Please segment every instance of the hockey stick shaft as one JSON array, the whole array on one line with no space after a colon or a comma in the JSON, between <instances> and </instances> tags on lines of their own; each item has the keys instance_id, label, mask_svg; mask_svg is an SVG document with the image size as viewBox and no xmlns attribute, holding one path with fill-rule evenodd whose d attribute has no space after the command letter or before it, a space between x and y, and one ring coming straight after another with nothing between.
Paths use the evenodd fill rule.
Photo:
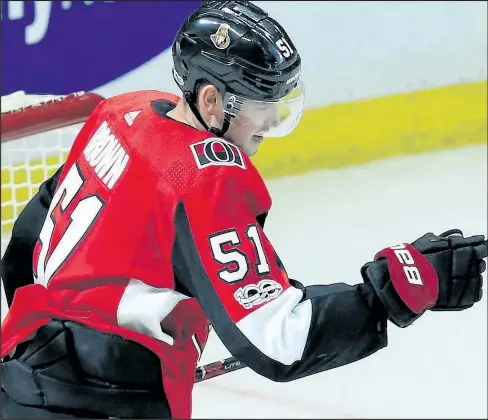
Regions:
<instances>
[{"instance_id":1,"label":"hockey stick shaft","mask_svg":"<svg viewBox=\"0 0 488 420\"><path fill-rule=\"evenodd\" d=\"M196 372L196 377L195 382L199 382L215 377L231 372L247 367L246 365L238 360L234 356L229 358L225 359L197 367Z\"/></svg>"}]
</instances>

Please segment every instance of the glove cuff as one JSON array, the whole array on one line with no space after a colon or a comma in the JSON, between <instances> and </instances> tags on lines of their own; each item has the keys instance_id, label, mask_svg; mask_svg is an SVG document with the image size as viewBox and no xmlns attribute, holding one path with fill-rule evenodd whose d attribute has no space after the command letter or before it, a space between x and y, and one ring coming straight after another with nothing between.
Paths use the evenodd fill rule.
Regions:
<instances>
[{"instance_id":1,"label":"glove cuff","mask_svg":"<svg viewBox=\"0 0 488 420\"><path fill-rule=\"evenodd\" d=\"M384 259L365 264L361 269L362 278L365 283L370 283L386 310L388 319L400 328L404 328L410 325L426 311L424 310L418 313L413 312L403 301L399 295L390 277L388 269L388 262Z\"/></svg>"}]
</instances>

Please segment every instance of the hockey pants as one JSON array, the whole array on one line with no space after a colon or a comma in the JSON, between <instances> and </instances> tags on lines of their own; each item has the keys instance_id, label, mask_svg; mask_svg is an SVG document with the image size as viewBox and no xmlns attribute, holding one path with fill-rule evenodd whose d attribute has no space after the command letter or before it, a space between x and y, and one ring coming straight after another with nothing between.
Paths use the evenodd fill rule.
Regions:
<instances>
[{"instance_id":1,"label":"hockey pants","mask_svg":"<svg viewBox=\"0 0 488 420\"><path fill-rule=\"evenodd\" d=\"M0 399L1 419L24 418L50 419L61 418L140 418L167 419L171 418L171 413L163 388L159 358L153 353L138 344L113 335L101 333L75 322L53 320L39 329L31 341L18 347L15 355L1 363L1 379L2 383Z\"/></svg>"}]
</instances>

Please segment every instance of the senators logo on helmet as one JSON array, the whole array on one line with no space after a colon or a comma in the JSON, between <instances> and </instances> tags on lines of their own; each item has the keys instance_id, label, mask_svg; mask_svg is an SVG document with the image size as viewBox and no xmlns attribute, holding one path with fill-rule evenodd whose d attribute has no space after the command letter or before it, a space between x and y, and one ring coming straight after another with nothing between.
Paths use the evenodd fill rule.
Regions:
<instances>
[{"instance_id":1,"label":"senators logo on helmet","mask_svg":"<svg viewBox=\"0 0 488 420\"><path fill-rule=\"evenodd\" d=\"M210 138L204 141L190 145L190 147L195 158L198 168L202 169L208 166L237 166L243 169L246 168L242 154L239 148L233 144L219 138Z\"/></svg>"},{"instance_id":2,"label":"senators logo on helmet","mask_svg":"<svg viewBox=\"0 0 488 420\"><path fill-rule=\"evenodd\" d=\"M229 24L222 23L217 30L216 33L211 35L210 37L212 41L216 48L221 49L226 49L230 44L230 37L228 32L230 28Z\"/></svg>"}]
</instances>

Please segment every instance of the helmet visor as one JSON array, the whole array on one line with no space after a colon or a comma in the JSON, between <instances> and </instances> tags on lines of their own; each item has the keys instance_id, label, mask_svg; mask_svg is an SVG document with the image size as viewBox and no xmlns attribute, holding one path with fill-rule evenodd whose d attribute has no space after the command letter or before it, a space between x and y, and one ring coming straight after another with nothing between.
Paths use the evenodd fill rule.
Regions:
<instances>
[{"instance_id":1,"label":"helmet visor","mask_svg":"<svg viewBox=\"0 0 488 420\"><path fill-rule=\"evenodd\" d=\"M241 128L245 128L257 136L270 137L283 137L288 135L295 129L299 122L303 113L304 107L305 91L303 83L300 81L294 89L287 95L276 101L265 101L245 99L232 94L226 95L226 100L224 104L224 111L232 116L231 123Z\"/></svg>"}]
</instances>

